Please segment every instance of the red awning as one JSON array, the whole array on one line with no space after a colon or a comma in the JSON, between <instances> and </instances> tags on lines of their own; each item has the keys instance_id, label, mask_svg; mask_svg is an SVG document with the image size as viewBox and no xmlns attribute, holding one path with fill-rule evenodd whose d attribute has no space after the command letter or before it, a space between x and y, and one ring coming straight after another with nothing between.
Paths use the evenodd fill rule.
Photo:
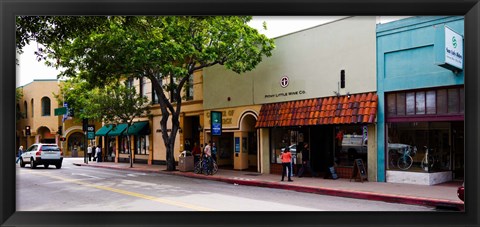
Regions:
<instances>
[{"instance_id":1,"label":"red awning","mask_svg":"<svg viewBox=\"0 0 480 227\"><path fill-rule=\"evenodd\" d=\"M337 97L337 96L285 102L279 103L266 104L262 105L257 123L255 127L259 128L266 127L306 126L311 125L340 124L371 123L375 122L377 109L378 97L376 93L371 92L369 93L355 94L350 97L344 96Z\"/></svg>"}]
</instances>

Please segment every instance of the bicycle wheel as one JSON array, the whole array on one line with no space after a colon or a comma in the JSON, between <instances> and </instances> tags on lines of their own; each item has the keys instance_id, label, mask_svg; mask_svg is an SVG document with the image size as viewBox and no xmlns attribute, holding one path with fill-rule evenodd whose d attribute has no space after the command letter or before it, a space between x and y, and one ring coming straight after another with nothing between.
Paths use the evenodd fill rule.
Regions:
<instances>
[{"instance_id":1,"label":"bicycle wheel","mask_svg":"<svg viewBox=\"0 0 480 227\"><path fill-rule=\"evenodd\" d=\"M427 159L424 157L422 160L421 164L421 168L426 172L427 172L432 169L433 165L434 165L434 161L433 157L429 156L428 158L428 162Z\"/></svg>"},{"instance_id":2,"label":"bicycle wheel","mask_svg":"<svg viewBox=\"0 0 480 227\"><path fill-rule=\"evenodd\" d=\"M397 164L400 169L405 170L409 169L412 165L413 163L413 159L412 157L408 155L404 155L399 158Z\"/></svg>"},{"instance_id":3,"label":"bicycle wheel","mask_svg":"<svg viewBox=\"0 0 480 227\"><path fill-rule=\"evenodd\" d=\"M194 173L198 174L202 173L202 166L201 161L198 161L194 168Z\"/></svg>"}]
</instances>

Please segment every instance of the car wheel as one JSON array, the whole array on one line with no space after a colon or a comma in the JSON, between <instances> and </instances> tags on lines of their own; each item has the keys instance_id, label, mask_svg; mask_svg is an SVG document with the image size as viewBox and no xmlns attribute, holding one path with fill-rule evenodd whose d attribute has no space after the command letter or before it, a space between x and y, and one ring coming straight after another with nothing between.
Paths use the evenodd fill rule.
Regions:
<instances>
[{"instance_id":1,"label":"car wheel","mask_svg":"<svg viewBox=\"0 0 480 227\"><path fill-rule=\"evenodd\" d=\"M57 164L56 167L58 169L60 169L62 166L62 164Z\"/></svg>"},{"instance_id":2,"label":"car wheel","mask_svg":"<svg viewBox=\"0 0 480 227\"><path fill-rule=\"evenodd\" d=\"M25 163L22 158L20 161L20 167L25 167L26 164Z\"/></svg>"},{"instance_id":3,"label":"car wheel","mask_svg":"<svg viewBox=\"0 0 480 227\"><path fill-rule=\"evenodd\" d=\"M48 168L49 166L50 165L46 164L45 163L44 168Z\"/></svg>"},{"instance_id":4,"label":"car wheel","mask_svg":"<svg viewBox=\"0 0 480 227\"><path fill-rule=\"evenodd\" d=\"M30 167L31 169L35 169L36 168L36 164L35 164L33 159L31 159L30 162Z\"/></svg>"}]
</instances>

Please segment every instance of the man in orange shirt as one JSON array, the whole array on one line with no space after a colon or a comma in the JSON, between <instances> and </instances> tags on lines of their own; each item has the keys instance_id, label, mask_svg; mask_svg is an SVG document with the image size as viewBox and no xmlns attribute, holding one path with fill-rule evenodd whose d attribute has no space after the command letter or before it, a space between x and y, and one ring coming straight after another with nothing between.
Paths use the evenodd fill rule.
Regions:
<instances>
[{"instance_id":1,"label":"man in orange shirt","mask_svg":"<svg viewBox=\"0 0 480 227\"><path fill-rule=\"evenodd\" d=\"M288 174L287 173L287 168L289 173L291 172L291 167L290 163L291 163L292 156L288 147L286 147L284 151L281 155L282 165L282 180L280 181L284 181L285 174L287 174L288 178L288 181L291 182L294 180L291 180L290 174Z\"/></svg>"}]
</instances>

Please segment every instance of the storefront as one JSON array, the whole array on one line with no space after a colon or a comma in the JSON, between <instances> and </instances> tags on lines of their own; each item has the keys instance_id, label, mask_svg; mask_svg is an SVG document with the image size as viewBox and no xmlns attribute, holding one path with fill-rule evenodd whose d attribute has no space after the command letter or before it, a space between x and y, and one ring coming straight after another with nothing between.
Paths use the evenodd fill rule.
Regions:
<instances>
[{"instance_id":1,"label":"storefront","mask_svg":"<svg viewBox=\"0 0 480 227\"><path fill-rule=\"evenodd\" d=\"M378 84L379 106L384 107L379 109L378 118L378 151L379 181L428 185L433 185L454 180L462 181L464 176L464 98L463 44L464 20L462 16L430 16L426 17L413 17L377 26L377 44ZM455 59L455 64L449 63L447 59ZM399 40L409 40L409 42L399 42ZM455 53L453 57L448 56Z\"/></svg>"},{"instance_id":2,"label":"storefront","mask_svg":"<svg viewBox=\"0 0 480 227\"><path fill-rule=\"evenodd\" d=\"M205 144L209 141L216 144L217 150L217 162L220 168L250 171L255 172L260 172L260 156L258 150L258 133L255 127L258 117L260 106L252 106L222 109L217 109L209 111L205 111L205 120L206 124L204 132ZM211 112L213 111L220 112L222 117L222 130L221 135L212 135L212 131L210 126L211 120Z\"/></svg>"},{"instance_id":3,"label":"storefront","mask_svg":"<svg viewBox=\"0 0 480 227\"><path fill-rule=\"evenodd\" d=\"M134 162L147 163L150 158L149 145L150 144L149 137L151 132L148 121L138 121L140 122L135 122L128 128L128 124L106 125L99 129L95 134L97 136L101 136L97 144L101 144L102 150L102 156L104 161L126 162L130 162L130 153L133 149L133 154Z\"/></svg>"},{"instance_id":4,"label":"storefront","mask_svg":"<svg viewBox=\"0 0 480 227\"><path fill-rule=\"evenodd\" d=\"M372 173L368 177L375 180L375 170L376 149L375 142L368 146L368 141L375 141L375 125L377 105L377 97L375 93L364 93L347 96L338 96L269 104L263 105L256 128L268 128L264 133L269 135L267 147L270 167L269 173L281 174L281 166L280 153L288 146L293 156L293 173L296 174L302 162L302 149L304 144L308 144L310 149L310 157L312 169L326 178L327 168L334 166L340 178L351 178L355 159L362 159L368 171ZM370 159L374 159L373 164L369 165Z\"/></svg>"},{"instance_id":5,"label":"storefront","mask_svg":"<svg viewBox=\"0 0 480 227\"><path fill-rule=\"evenodd\" d=\"M456 179L463 179L464 147L463 143L464 121L464 86L433 88L423 90L418 90L386 93L387 101L386 125L385 127L388 152L387 153L387 176L392 181L409 173L419 176L416 180L426 184L435 184ZM421 175L416 173L427 173Z\"/></svg>"}]
</instances>

